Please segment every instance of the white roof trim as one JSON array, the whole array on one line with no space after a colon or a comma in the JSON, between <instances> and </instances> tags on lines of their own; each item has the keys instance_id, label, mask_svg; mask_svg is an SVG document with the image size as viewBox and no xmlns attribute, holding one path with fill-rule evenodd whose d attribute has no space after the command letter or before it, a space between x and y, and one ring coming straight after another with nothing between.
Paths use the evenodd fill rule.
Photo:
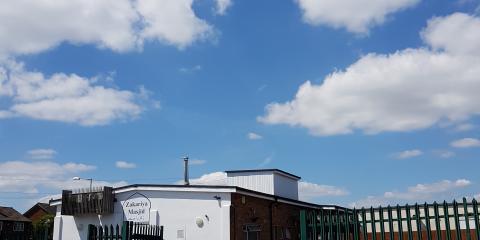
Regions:
<instances>
[{"instance_id":1,"label":"white roof trim","mask_svg":"<svg viewBox=\"0 0 480 240\"><path fill-rule=\"evenodd\" d=\"M237 190L234 188L226 186L225 188L212 188L204 187L206 188L196 187L187 187L189 186L181 187L169 187L147 186L131 186L133 187L128 187L116 190L114 190L114 193L122 193L132 191L162 191L183 192L202 192L223 193L229 193L234 192Z\"/></svg>"}]
</instances>

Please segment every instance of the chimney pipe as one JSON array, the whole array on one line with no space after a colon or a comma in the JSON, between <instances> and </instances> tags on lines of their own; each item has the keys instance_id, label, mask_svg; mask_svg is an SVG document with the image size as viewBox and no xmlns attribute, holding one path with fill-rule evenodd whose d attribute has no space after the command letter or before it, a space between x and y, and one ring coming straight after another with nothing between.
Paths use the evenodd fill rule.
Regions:
<instances>
[{"instance_id":1,"label":"chimney pipe","mask_svg":"<svg viewBox=\"0 0 480 240\"><path fill-rule=\"evenodd\" d=\"M188 160L189 160L188 156L187 156L183 158L184 162L184 185L188 185L190 184L189 182L188 167Z\"/></svg>"}]
</instances>

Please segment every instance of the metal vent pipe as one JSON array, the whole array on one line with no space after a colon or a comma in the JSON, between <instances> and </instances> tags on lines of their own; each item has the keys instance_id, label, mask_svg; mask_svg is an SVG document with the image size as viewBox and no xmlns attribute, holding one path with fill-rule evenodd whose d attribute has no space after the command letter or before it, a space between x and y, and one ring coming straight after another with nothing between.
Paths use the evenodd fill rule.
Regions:
<instances>
[{"instance_id":1,"label":"metal vent pipe","mask_svg":"<svg viewBox=\"0 0 480 240\"><path fill-rule=\"evenodd\" d=\"M188 185L191 183L189 183L188 162L189 159L187 155L186 157L183 158L184 162L184 185Z\"/></svg>"}]
</instances>

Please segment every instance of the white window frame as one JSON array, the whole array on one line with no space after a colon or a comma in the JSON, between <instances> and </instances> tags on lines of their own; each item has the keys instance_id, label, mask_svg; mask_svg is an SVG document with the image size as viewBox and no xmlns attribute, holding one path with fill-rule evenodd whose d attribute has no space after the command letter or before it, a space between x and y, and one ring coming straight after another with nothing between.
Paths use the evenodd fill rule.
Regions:
<instances>
[{"instance_id":1,"label":"white window frame","mask_svg":"<svg viewBox=\"0 0 480 240\"><path fill-rule=\"evenodd\" d=\"M16 232L23 232L24 230L24 223L22 222L14 222L13 227L13 231Z\"/></svg>"},{"instance_id":2,"label":"white window frame","mask_svg":"<svg viewBox=\"0 0 480 240\"><path fill-rule=\"evenodd\" d=\"M260 237L259 235L261 231L261 229L260 225L256 224L247 224L243 226L243 231L245 234L245 240L252 240L250 239L249 238L249 233L253 233L257 236L254 238L259 239L260 239ZM254 229L250 229L250 226L255 226L255 228Z\"/></svg>"}]
</instances>

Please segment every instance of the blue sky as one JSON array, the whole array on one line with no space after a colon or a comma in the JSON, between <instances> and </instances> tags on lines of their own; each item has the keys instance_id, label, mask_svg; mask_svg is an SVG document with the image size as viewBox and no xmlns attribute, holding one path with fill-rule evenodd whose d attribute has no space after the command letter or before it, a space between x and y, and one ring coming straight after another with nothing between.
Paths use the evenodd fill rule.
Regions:
<instances>
[{"instance_id":1,"label":"blue sky","mask_svg":"<svg viewBox=\"0 0 480 240\"><path fill-rule=\"evenodd\" d=\"M42 197L59 193L62 188L85 186L86 182L69 180L74 176L94 178L98 184L155 183L173 183L182 178L182 157L187 154L195 163L191 168L191 177L214 182L223 176L216 172L233 169L279 168L301 176L304 181L300 187L304 200L327 204L364 205L441 200L480 194L478 173L480 150L478 90L480 86L480 20L477 0L397 0L389 2L313 0L260 1L210 0L67 1L49 5L44 1L12 1L1 3L0 28L0 204L23 210Z\"/></svg>"}]
</instances>

